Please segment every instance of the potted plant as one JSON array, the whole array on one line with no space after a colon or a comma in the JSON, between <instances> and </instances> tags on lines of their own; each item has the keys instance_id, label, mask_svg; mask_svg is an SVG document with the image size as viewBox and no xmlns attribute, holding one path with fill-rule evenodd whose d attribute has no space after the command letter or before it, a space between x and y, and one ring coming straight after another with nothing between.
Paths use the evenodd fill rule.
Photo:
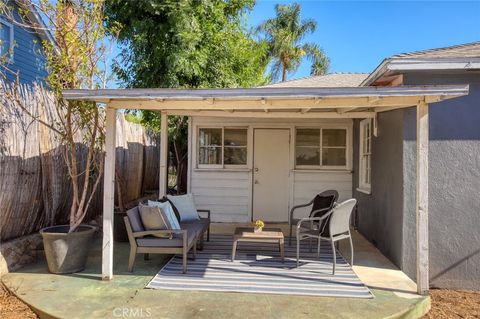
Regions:
<instances>
[{"instance_id":1,"label":"potted plant","mask_svg":"<svg viewBox=\"0 0 480 319\"><path fill-rule=\"evenodd\" d=\"M93 102L65 101L61 93L67 89L88 88L93 89L106 84L104 71L100 70L99 65L106 55L105 32L103 25L103 1L42 0L34 2L25 0L25 8L35 8L44 19L46 26L56 41L43 41L48 71L47 84L49 92L47 100L55 106L56 114L46 116L32 111L20 98L17 103L21 110L56 133L71 183L71 204L69 210L69 224L52 226L41 229L44 247L49 270L53 273L69 273L82 271L85 267L91 240L96 228L90 225L82 224L103 175L103 161L102 150L104 138L103 111ZM20 19L26 19L29 10L22 10ZM10 11L11 18L15 20L15 15Z\"/></svg>"},{"instance_id":2,"label":"potted plant","mask_svg":"<svg viewBox=\"0 0 480 319\"><path fill-rule=\"evenodd\" d=\"M265 224L262 220L257 220L253 223L254 227L254 231L255 233L262 232L263 228L264 228Z\"/></svg>"}]
</instances>

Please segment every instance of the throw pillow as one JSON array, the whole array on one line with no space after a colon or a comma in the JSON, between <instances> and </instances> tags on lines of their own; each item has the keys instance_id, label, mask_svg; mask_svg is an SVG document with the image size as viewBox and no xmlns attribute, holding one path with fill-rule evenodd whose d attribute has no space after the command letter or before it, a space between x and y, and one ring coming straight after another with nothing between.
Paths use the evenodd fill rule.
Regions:
<instances>
[{"instance_id":1,"label":"throw pillow","mask_svg":"<svg viewBox=\"0 0 480 319\"><path fill-rule=\"evenodd\" d=\"M192 221L200 219L196 208L194 203L193 194L187 194L185 195L176 195L178 196L167 195L168 200L175 206L179 213L181 221Z\"/></svg>"},{"instance_id":2,"label":"throw pillow","mask_svg":"<svg viewBox=\"0 0 480 319\"><path fill-rule=\"evenodd\" d=\"M140 203L139 208L140 217L142 221L145 230L166 230L171 229L170 225L166 217L159 207L150 207ZM162 235L152 235L156 237L167 238L171 238L171 234L166 234Z\"/></svg>"},{"instance_id":3,"label":"throw pillow","mask_svg":"<svg viewBox=\"0 0 480 319\"><path fill-rule=\"evenodd\" d=\"M148 206L154 207L158 207L162 210L169 222L171 230L181 230L180 225L171 205L169 202L158 202L149 200L148 202Z\"/></svg>"}]
</instances>

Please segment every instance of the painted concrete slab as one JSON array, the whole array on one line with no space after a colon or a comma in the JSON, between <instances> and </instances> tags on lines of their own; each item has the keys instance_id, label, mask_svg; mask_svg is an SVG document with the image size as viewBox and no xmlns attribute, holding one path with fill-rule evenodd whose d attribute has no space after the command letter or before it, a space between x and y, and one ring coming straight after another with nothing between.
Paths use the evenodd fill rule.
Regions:
<instances>
[{"instance_id":1,"label":"painted concrete slab","mask_svg":"<svg viewBox=\"0 0 480 319\"><path fill-rule=\"evenodd\" d=\"M420 297L412 293L415 289L414 284L361 237L355 235L356 259L354 269L362 280L372 289L375 299L367 299L314 297L239 293L169 291L145 289L145 286L170 257L166 255L153 255L147 262L138 254L134 273L127 272L129 243L115 243L114 278L111 282L101 281L101 245L99 237L95 242L86 270L80 273L68 275L53 275L48 273L45 261L29 265L16 272L5 275L2 279L9 289L26 302L44 318L184 318L356 318L418 318L430 308L430 301L428 297ZM341 245L342 252L349 245ZM345 253L347 260L349 256Z\"/></svg>"}]
</instances>

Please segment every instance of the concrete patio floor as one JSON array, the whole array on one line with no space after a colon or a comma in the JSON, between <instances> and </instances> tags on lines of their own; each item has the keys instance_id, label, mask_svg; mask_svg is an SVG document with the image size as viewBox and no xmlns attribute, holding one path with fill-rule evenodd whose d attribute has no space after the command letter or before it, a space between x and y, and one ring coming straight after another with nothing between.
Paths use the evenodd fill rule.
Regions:
<instances>
[{"instance_id":1,"label":"concrete patio floor","mask_svg":"<svg viewBox=\"0 0 480 319\"><path fill-rule=\"evenodd\" d=\"M85 272L68 275L53 275L48 272L45 260L27 266L16 272L5 275L2 280L8 288L37 312L41 318L189 318L383 318L418 318L428 311L430 304L430 298L415 295L416 285L360 235L354 232L355 259L353 268L359 277L371 290L376 298L372 299L338 298L244 293L174 291L144 289L145 286L169 259L167 255L151 255L150 260L145 261L141 255L137 255L134 274L127 272L127 264L129 248L129 243L115 243L114 279L110 282L101 281L101 238L97 235ZM211 225L214 233L231 233L235 225ZM340 247L341 254L349 261L348 245L345 241Z\"/></svg>"}]
</instances>

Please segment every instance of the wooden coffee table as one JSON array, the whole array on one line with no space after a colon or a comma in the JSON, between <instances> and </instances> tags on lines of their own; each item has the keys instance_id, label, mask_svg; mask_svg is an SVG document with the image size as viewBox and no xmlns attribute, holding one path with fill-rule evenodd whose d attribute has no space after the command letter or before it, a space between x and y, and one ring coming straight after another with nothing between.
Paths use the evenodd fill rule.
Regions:
<instances>
[{"instance_id":1,"label":"wooden coffee table","mask_svg":"<svg viewBox=\"0 0 480 319\"><path fill-rule=\"evenodd\" d=\"M284 263L284 236L282 231L278 228L265 228L260 232L254 232L254 227L236 227L233 237L233 241L231 261L233 262L235 259L237 244L240 241L250 242L267 243L274 243L279 245L282 261Z\"/></svg>"}]
</instances>

